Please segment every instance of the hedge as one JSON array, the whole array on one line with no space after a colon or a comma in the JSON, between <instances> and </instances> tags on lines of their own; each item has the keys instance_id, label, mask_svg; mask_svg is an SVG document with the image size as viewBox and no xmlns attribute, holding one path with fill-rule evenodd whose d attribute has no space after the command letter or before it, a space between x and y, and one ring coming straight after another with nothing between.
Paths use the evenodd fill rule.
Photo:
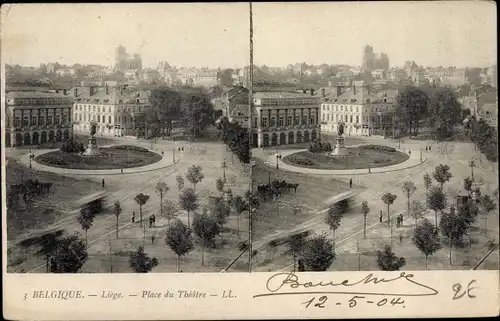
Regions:
<instances>
[{"instance_id":1,"label":"hedge","mask_svg":"<svg viewBox=\"0 0 500 321\"><path fill-rule=\"evenodd\" d=\"M380 145L364 145L359 147L362 149L367 149L384 152L392 152L390 153L396 152L396 149L388 146Z\"/></svg>"},{"instance_id":2,"label":"hedge","mask_svg":"<svg viewBox=\"0 0 500 321\"><path fill-rule=\"evenodd\" d=\"M132 151L143 152L149 152L149 150L145 148L137 146L129 145L120 145L116 146L112 146L111 148L116 149L128 150Z\"/></svg>"}]
</instances>

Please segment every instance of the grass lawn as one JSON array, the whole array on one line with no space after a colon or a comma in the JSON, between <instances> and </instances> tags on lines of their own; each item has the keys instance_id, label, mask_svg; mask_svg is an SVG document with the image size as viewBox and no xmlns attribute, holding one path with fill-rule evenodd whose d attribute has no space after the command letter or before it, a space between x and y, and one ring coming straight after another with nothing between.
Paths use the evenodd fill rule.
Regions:
<instances>
[{"instance_id":1,"label":"grass lawn","mask_svg":"<svg viewBox=\"0 0 500 321\"><path fill-rule=\"evenodd\" d=\"M390 166L406 161L410 156L398 151L390 152L368 149L363 149L356 147L348 147L347 150L352 157L339 158L327 156L322 153L311 153L307 151L300 152L287 156L282 159L286 164L302 167L322 169L336 169L340 170L349 169L360 169ZM303 165L299 163L304 160L310 162L311 165Z\"/></svg>"},{"instance_id":2,"label":"grass lawn","mask_svg":"<svg viewBox=\"0 0 500 321\"><path fill-rule=\"evenodd\" d=\"M119 149L115 147L109 148L100 148L99 150L102 155L94 156L81 156L76 153L65 153L61 151L56 151L40 155L35 160L40 163L45 165L64 168L79 169L112 169L138 167L151 164L161 160L161 156L152 152L144 150L139 150Z\"/></svg>"}]
</instances>

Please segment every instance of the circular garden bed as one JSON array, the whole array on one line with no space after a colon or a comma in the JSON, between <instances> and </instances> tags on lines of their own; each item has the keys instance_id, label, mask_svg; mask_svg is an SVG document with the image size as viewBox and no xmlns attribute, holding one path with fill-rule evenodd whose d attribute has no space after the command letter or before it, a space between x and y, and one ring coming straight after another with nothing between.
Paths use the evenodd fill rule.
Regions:
<instances>
[{"instance_id":1,"label":"circular garden bed","mask_svg":"<svg viewBox=\"0 0 500 321\"><path fill-rule=\"evenodd\" d=\"M107 148L98 148L101 154L96 156L83 156L78 153L68 153L60 151L56 151L40 155L35 158L38 163L49 166L73 169L86 169L90 170L101 169L114 169L139 167L151 164L157 162L162 159L161 155L151 152L144 148L130 145L120 145Z\"/></svg>"},{"instance_id":2,"label":"circular garden bed","mask_svg":"<svg viewBox=\"0 0 500 321\"><path fill-rule=\"evenodd\" d=\"M357 147L345 147L348 154L346 158L339 157L327 156L324 152L312 153L308 151L302 151L285 157L281 160L287 164L295 166L320 169L346 170L353 169L363 169L389 166L401 163L405 161L410 157L406 154L398 151L391 147L380 145L365 145Z\"/></svg>"}]
</instances>

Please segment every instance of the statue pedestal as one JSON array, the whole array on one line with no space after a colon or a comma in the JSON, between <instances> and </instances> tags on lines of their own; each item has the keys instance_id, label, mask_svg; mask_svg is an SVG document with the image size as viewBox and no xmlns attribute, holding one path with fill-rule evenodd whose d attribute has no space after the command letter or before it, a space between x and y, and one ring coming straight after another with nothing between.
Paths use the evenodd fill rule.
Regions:
<instances>
[{"instance_id":1,"label":"statue pedestal","mask_svg":"<svg viewBox=\"0 0 500 321\"><path fill-rule=\"evenodd\" d=\"M337 156L344 155L348 154L346 148L345 149L344 137L342 136L340 136L336 138L336 143L335 147L331 153L331 156Z\"/></svg>"},{"instance_id":2,"label":"statue pedestal","mask_svg":"<svg viewBox=\"0 0 500 321\"><path fill-rule=\"evenodd\" d=\"M93 135L89 139L89 141L88 146L86 150L83 154L85 156L92 156L101 155L97 146L96 139Z\"/></svg>"}]
</instances>

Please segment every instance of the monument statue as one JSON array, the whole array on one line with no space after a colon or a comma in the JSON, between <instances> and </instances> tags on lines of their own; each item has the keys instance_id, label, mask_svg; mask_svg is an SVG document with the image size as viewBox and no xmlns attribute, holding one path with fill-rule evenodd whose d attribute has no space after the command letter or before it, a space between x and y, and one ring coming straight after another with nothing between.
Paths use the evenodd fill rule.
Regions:
<instances>
[{"instance_id":1,"label":"monument statue","mask_svg":"<svg viewBox=\"0 0 500 321\"><path fill-rule=\"evenodd\" d=\"M338 126L338 135L339 137L343 135L344 131L344 125L343 123L339 123Z\"/></svg>"},{"instance_id":2,"label":"monument statue","mask_svg":"<svg viewBox=\"0 0 500 321\"><path fill-rule=\"evenodd\" d=\"M86 151L82 154L85 156L95 156L100 154L97 144L95 135L96 133L96 125L97 124L93 123L90 126L90 135L88 145Z\"/></svg>"},{"instance_id":3,"label":"monument statue","mask_svg":"<svg viewBox=\"0 0 500 321\"><path fill-rule=\"evenodd\" d=\"M96 132L96 124L91 124L90 136L95 136Z\"/></svg>"}]
</instances>

